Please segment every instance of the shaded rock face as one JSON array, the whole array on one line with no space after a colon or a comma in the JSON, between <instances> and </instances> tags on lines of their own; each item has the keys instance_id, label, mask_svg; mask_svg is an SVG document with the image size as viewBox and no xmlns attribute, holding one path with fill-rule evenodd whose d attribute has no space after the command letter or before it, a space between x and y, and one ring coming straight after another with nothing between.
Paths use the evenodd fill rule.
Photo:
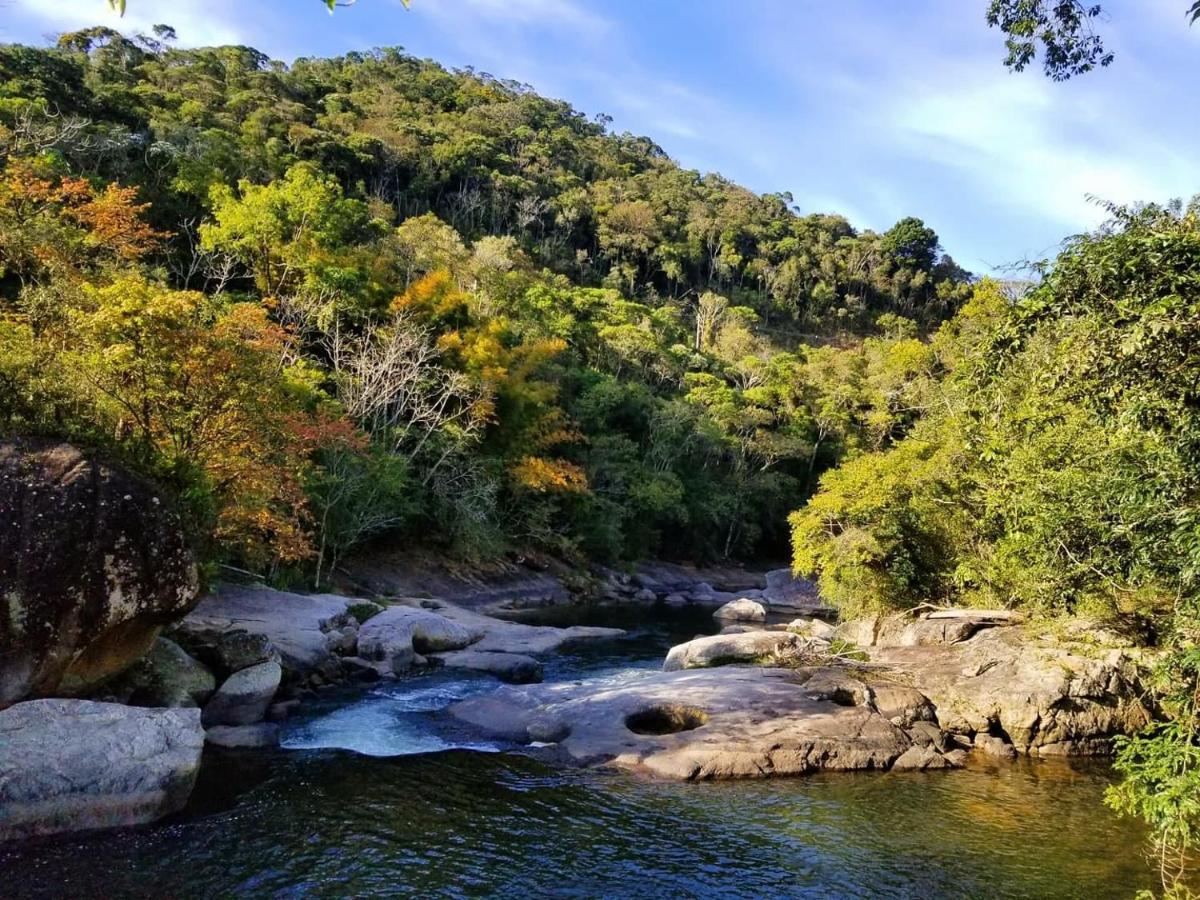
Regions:
<instances>
[{"instance_id":1,"label":"shaded rock face","mask_svg":"<svg viewBox=\"0 0 1200 900\"><path fill-rule=\"evenodd\" d=\"M216 681L212 673L172 641L159 636L148 654L112 682L105 685L103 694L121 702L139 706L172 708L201 706L213 693L216 687Z\"/></svg>"},{"instance_id":2,"label":"shaded rock face","mask_svg":"<svg viewBox=\"0 0 1200 900\"><path fill-rule=\"evenodd\" d=\"M187 613L197 597L197 571L178 519L160 492L149 482L88 457L71 445L0 442L0 709L28 696L80 693L127 668L150 649L161 627Z\"/></svg>"},{"instance_id":3,"label":"shaded rock face","mask_svg":"<svg viewBox=\"0 0 1200 900\"><path fill-rule=\"evenodd\" d=\"M198 709L149 709L79 700L33 700L0 711L0 841L151 822L182 807L191 793L199 768L204 739Z\"/></svg>"}]
</instances>

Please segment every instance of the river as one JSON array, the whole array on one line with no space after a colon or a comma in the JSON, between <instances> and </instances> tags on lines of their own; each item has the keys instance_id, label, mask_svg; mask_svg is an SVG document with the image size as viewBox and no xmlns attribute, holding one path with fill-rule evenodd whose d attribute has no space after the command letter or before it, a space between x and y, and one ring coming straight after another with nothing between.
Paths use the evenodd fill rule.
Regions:
<instances>
[{"instance_id":1,"label":"river","mask_svg":"<svg viewBox=\"0 0 1200 900\"><path fill-rule=\"evenodd\" d=\"M950 773L824 774L805 778L694 784L651 781L624 773L564 768L545 758L477 740L454 726L443 711L452 700L496 688L490 679L434 672L358 690L330 692L287 726L279 753L207 757L194 798L185 812L152 828L51 841L0 852L0 897L522 897L1127 897L1154 884L1137 825L1114 817L1101 803L1110 775L1102 764L1023 761L976 766ZM666 646L712 627L705 619L598 621L631 627L629 638L570 651L547 662L546 679L630 679L660 665Z\"/></svg>"}]
</instances>

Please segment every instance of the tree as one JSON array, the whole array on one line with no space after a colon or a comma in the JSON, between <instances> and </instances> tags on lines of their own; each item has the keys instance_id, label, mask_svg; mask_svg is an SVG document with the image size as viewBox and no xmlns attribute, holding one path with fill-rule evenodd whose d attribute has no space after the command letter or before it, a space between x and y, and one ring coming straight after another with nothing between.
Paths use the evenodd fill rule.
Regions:
<instances>
[{"instance_id":1,"label":"tree","mask_svg":"<svg viewBox=\"0 0 1200 900\"><path fill-rule=\"evenodd\" d=\"M1021 72L1041 54L1045 74L1057 82L1112 64L1115 55L1106 49L1102 37L1094 30L1094 23L1104 15L1102 5L1085 0L991 0L987 15L988 26L1000 28L1006 35L1007 56L1004 64L1013 71ZM1192 24L1200 19L1200 0L1196 1L1187 9L1187 15Z\"/></svg>"}]
</instances>

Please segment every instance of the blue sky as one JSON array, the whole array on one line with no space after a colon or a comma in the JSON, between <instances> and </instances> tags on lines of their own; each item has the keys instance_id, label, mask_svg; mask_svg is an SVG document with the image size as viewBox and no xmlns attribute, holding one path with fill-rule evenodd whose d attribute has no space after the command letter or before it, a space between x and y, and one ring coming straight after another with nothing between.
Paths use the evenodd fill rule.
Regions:
<instances>
[{"instance_id":1,"label":"blue sky","mask_svg":"<svg viewBox=\"0 0 1200 900\"><path fill-rule=\"evenodd\" d=\"M134 33L160 21L176 26L183 44L233 42L252 45L282 60L395 44L453 67L465 66L525 82L590 114L612 115L614 128L649 135L685 166L721 173L760 192L790 191L801 210L841 212L859 227L883 229L905 215L919 215L938 231L947 250L977 273L1052 254L1063 237L1097 225L1104 217L1088 195L1119 202L1188 196L1200 190L1200 93L1195 88L1200 61L1200 28L1186 27L1183 0L1107 0L1104 32L1119 58L1112 68L1066 84L1053 84L1034 71L1012 76L1001 66L1001 37L984 26L985 0L416 0L407 13L397 0L364 0L329 17L316 0L131 0L123 23L98 0L0 0L0 41L44 42L46 35L102 22Z\"/></svg>"}]
</instances>

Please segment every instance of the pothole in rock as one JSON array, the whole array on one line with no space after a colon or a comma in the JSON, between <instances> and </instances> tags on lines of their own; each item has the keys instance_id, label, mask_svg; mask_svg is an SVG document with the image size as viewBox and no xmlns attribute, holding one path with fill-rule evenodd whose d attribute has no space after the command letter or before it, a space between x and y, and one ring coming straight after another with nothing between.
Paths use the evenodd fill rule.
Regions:
<instances>
[{"instance_id":1,"label":"pothole in rock","mask_svg":"<svg viewBox=\"0 0 1200 900\"><path fill-rule=\"evenodd\" d=\"M674 705L664 705L652 707L632 714L626 718L625 725L632 732L645 735L664 735L693 730L705 724L708 719L707 713L697 707Z\"/></svg>"}]
</instances>

